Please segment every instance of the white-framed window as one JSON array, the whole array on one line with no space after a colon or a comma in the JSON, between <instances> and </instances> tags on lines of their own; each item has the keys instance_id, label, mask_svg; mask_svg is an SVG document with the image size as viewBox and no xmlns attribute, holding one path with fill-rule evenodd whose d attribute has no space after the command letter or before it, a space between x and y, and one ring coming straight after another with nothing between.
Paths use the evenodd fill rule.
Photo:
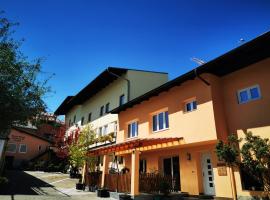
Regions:
<instances>
[{"instance_id":1,"label":"white-framed window","mask_svg":"<svg viewBox=\"0 0 270 200\"><path fill-rule=\"evenodd\" d=\"M25 144L20 144L19 149L19 153L27 153L27 145Z\"/></svg>"},{"instance_id":2,"label":"white-framed window","mask_svg":"<svg viewBox=\"0 0 270 200\"><path fill-rule=\"evenodd\" d=\"M99 135L101 136L102 134L102 127L99 127L98 131L99 129L98 134Z\"/></svg>"},{"instance_id":3,"label":"white-framed window","mask_svg":"<svg viewBox=\"0 0 270 200\"><path fill-rule=\"evenodd\" d=\"M138 123L139 122L135 121L128 124L128 138L133 138L138 136Z\"/></svg>"},{"instance_id":4,"label":"white-framed window","mask_svg":"<svg viewBox=\"0 0 270 200\"><path fill-rule=\"evenodd\" d=\"M195 100L191 100L193 101L186 102L185 105L185 112L189 112L193 111L197 109L197 101Z\"/></svg>"},{"instance_id":5,"label":"white-framed window","mask_svg":"<svg viewBox=\"0 0 270 200\"><path fill-rule=\"evenodd\" d=\"M162 112L155 115L153 115L153 130L154 132L167 129L169 128L169 124L168 111L164 111L166 112Z\"/></svg>"},{"instance_id":6,"label":"white-framed window","mask_svg":"<svg viewBox=\"0 0 270 200\"><path fill-rule=\"evenodd\" d=\"M7 150L6 151L10 153L16 153L17 147L16 143L8 143L7 148Z\"/></svg>"},{"instance_id":7,"label":"white-framed window","mask_svg":"<svg viewBox=\"0 0 270 200\"><path fill-rule=\"evenodd\" d=\"M103 135L106 135L108 132L108 125L105 125L103 128Z\"/></svg>"},{"instance_id":8,"label":"white-framed window","mask_svg":"<svg viewBox=\"0 0 270 200\"><path fill-rule=\"evenodd\" d=\"M238 102L239 104L246 103L250 101L256 100L261 98L261 94L260 90L259 85L255 85L244 89L238 90L237 94L238 98Z\"/></svg>"}]
</instances>

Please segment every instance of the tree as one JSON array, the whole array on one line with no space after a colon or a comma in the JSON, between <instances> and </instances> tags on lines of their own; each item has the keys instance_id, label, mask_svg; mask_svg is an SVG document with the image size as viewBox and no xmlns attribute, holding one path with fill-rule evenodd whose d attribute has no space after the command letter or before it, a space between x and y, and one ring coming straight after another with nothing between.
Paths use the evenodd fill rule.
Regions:
<instances>
[{"instance_id":1,"label":"tree","mask_svg":"<svg viewBox=\"0 0 270 200\"><path fill-rule=\"evenodd\" d=\"M264 139L258 136L255 136L251 132L245 133L244 143L240 149L239 147L239 143L243 139L237 139L237 135L232 135L228 137L228 145L221 141L220 140L216 146L216 153L219 159L225 162L227 165L232 167L234 165L244 167L249 174L253 177L259 181L263 180L264 188L265 191L270 191L270 143L268 138Z\"/></svg>"},{"instance_id":2,"label":"tree","mask_svg":"<svg viewBox=\"0 0 270 200\"><path fill-rule=\"evenodd\" d=\"M20 48L22 41L15 40L12 36L14 32L13 27L18 24L13 23L3 16L3 11L0 14L0 106L0 132L1 136L7 136L9 133L9 129L15 124L24 124L33 117L46 109L46 106L42 98L50 89L47 85L48 79L41 81L37 79L41 72L41 59L39 58L32 62L28 61L27 57L21 52Z\"/></svg>"}]
</instances>

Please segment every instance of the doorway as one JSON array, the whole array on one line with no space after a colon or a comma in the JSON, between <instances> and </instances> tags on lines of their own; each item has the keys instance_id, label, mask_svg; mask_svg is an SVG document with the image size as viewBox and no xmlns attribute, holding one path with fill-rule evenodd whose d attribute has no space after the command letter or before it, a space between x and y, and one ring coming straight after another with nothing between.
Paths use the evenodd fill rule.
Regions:
<instances>
[{"instance_id":1,"label":"doorway","mask_svg":"<svg viewBox=\"0 0 270 200\"><path fill-rule=\"evenodd\" d=\"M179 156L173 156L175 157L164 158L163 161L163 172L165 176L171 176L172 178L172 182L173 190L176 191L181 191L180 182L180 169Z\"/></svg>"},{"instance_id":2,"label":"doorway","mask_svg":"<svg viewBox=\"0 0 270 200\"><path fill-rule=\"evenodd\" d=\"M213 170L211 154L209 153L206 153L202 154L201 160L203 184L204 190L204 194L209 195L215 195L214 177Z\"/></svg>"}]
</instances>

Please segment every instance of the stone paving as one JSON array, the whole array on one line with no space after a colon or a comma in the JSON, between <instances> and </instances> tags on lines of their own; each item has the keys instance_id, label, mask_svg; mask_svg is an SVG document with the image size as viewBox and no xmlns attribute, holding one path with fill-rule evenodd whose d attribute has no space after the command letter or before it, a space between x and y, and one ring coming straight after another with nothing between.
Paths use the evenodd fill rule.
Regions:
<instances>
[{"instance_id":1,"label":"stone paving","mask_svg":"<svg viewBox=\"0 0 270 200\"><path fill-rule=\"evenodd\" d=\"M96 193L89 192L83 191L79 191L75 189L75 185L78 180L76 179L70 179L68 174L56 173L51 173L34 171L16 171L11 170L6 172L6 176L10 179L8 184L4 186L0 186L0 200L55 200L92 200L111 200L111 198L100 198L96 197Z\"/></svg>"}]
</instances>

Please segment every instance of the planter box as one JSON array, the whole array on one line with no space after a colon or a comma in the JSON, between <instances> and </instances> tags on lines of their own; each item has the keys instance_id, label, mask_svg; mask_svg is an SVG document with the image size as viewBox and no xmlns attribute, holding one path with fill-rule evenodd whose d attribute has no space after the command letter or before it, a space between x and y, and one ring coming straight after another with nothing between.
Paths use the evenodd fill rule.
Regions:
<instances>
[{"instance_id":1,"label":"planter box","mask_svg":"<svg viewBox=\"0 0 270 200\"><path fill-rule=\"evenodd\" d=\"M106 189L98 189L97 192L97 197L109 197L110 195L109 196L109 191Z\"/></svg>"},{"instance_id":2,"label":"planter box","mask_svg":"<svg viewBox=\"0 0 270 200\"><path fill-rule=\"evenodd\" d=\"M82 183L76 183L76 189L79 190L83 190L84 188L84 184Z\"/></svg>"}]
</instances>

